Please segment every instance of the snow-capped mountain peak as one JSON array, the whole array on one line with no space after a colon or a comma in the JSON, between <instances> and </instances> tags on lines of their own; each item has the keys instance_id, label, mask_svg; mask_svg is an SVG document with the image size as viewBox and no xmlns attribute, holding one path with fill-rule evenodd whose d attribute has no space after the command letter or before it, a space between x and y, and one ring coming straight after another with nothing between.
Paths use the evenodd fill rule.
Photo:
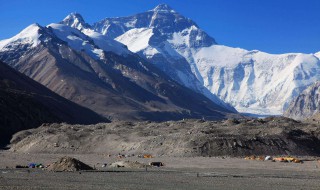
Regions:
<instances>
[{"instance_id":1,"label":"snow-capped mountain peak","mask_svg":"<svg viewBox=\"0 0 320 190\"><path fill-rule=\"evenodd\" d=\"M35 23L30 25L29 26L20 32L20 33L9 39L4 40L0 41L0 51L6 49L8 49L13 46L18 45L25 44L29 44L33 47L37 46L40 42L39 37L41 36L41 32L42 28L39 24Z\"/></svg>"},{"instance_id":2,"label":"snow-capped mountain peak","mask_svg":"<svg viewBox=\"0 0 320 190\"><path fill-rule=\"evenodd\" d=\"M72 28L76 29L76 31L72 33L79 33L80 31L80 35L84 35L90 38L93 40L94 44L104 51L111 51L117 54L122 55L126 55L131 53L124 45L118 42L113 39L103 35L93 30L91 26L85 22L82 16L78 13L71 13L62 21L59 24L65 25ZM51 25L54 26L58 26L58 33L62 34L61 33L61 28L62 30L63 31L71 31L71 29L67 29L66 27L59 26L55 24ZM70 35L68 38L65 38L65 41L69 39L72 34L67 34ZM84 46L89 45L86 43L81 45ZM73 39L70 43L74 43ZM82 46L80 49L83 48ZM76 46L79 47L79 45Z\"/></svg>"},{"instance_id":3,"label":"snow-capped mountain peak","mask_svg":"<svg viewBox=\"0 0 320 190\"><path fill-rule=\"evenodd\" d=\"M80 30L86 28L90 28L90 25L85 22L82 16L78 13L73 13L69 14L67 17L66 16L64 20L60 22L60 24L64 24L77 29Z\"/></svg>"},{"instance_id":4,"label":"snow-capped mountain peak","mask_svg":"<svg viewBox=\"0 0 320 190\"><path fill-rule=\"evenodd\" d=\"M175 12L169 5L165 4L161 4L157 6L153 9L149 11L158 12L168 12L175 13Z\"/></svg>"}]
</instances>

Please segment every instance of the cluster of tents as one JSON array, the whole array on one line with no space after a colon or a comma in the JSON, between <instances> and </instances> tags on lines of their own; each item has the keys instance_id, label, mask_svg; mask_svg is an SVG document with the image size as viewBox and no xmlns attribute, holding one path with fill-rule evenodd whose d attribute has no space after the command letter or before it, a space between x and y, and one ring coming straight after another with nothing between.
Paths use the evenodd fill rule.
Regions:
<instances>
[{"instance_id":1,"label":"cluster of tents","mask_svg":"<svg viewBox=\"0 0 320 190\"><path fill-rule=\"evenodd\" d=\"M27 166L23 165L16 165L15 168L45 168L45 166L43 164L39 163L29 163Z\"/></svg>"},{"instance_id":2,"label":"cluster of tents","mask_svg":"<svg viewBox=\"0 0 320 190\"><path fill-rule=\"evenodd\" d=\"M284 162L303 163L303 161L297 158L289 156L281 157L262 156L257 156L251 155L253 156L248 156L244 158L247 160L256 160L263 161Z\"/></svg>"}]
</instances>

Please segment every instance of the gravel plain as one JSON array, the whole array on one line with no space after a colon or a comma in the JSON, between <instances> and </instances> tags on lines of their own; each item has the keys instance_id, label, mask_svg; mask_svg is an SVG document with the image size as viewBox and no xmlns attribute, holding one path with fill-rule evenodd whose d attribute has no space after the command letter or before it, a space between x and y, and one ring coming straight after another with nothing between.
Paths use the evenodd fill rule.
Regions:
<instances>
[{"instance_id":1,"label":"gravel plain","mask_svg":"<svg viewBox=\"0 0 320 190\"><path fill-rule=\"evenodd\" d=\"M273 162L269 161L254 161L241 158L205 157L162 157L147 159L139 158L135 157L125 158L125 160L138 161L142 163L148 163L152 161L160 161L164 163L165 167L155 168L139 169L115 168L100 168L103 163L109 164L118 159L114 156L108 157L102 154L73 154L67 155L78 159L98 169L93 172L86 171L76 172L51 172L40 169L14 169L15 165L26 165L31 162L41 163L45 165L55 161L67 154L44 154L16 153L8 151L0 151L0 189L279 189L283 190L288 189L320 189L320 170L317 158L310 158L302 164Z\"/></svg>"}]
</instances>

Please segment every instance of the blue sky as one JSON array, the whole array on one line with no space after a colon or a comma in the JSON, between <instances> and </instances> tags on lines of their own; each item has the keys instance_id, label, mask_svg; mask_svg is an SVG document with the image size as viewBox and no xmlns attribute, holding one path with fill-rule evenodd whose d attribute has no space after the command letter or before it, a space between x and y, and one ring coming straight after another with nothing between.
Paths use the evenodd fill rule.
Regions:
<instances>
[{"instance_id":1,"label":"blue sky","mask_svg":"<svg viewBox=\"0 0 320 190\"><path fill-rule=\"evenodd\" d=\"M8 38L14 35L29 25L36 22L44 26L53 22L58 22L71 12L79 12L89 24L107 17L127 16L154 8L158 4L165 3L169 5L174 9L185 16L194 20L197 24L220 44L235 47L239 47L251 50L256 49L272 53L280 53L295 52L312 53L320 51L320 0L111 0L4 0L0 0L0 39Z\"/></svg>"}]
</instances>

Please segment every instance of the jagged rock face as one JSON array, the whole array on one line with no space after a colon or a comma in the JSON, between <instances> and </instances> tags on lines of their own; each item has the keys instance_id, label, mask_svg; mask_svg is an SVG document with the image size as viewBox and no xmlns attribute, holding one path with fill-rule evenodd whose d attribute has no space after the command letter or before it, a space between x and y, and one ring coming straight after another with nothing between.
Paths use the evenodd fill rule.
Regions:
<instances>
[{"instance_id":1,"label":"jagged rock face","mask_svg":"<svg viewBox=\"0 0 320 190\"><path fill-rule=\"evenodd\" d=\"M81 31L62 24L52 24L47 27L42 27L38 25L32 25L13 38L0 42L0 59L5 61L12 67L34 79L60 95L72 101L90 109L104 116L113 120L157 120L155 121L178 119L193 117L199 118L206 117L213 119L220 119L232 112L212 102L201 94L196 93L189 89L173 81L165 74L151 64L142 59L116 43L111 47L108 45L113 41L108 41L93 31L81 29ZM102 39L109 43L102 43L103 47L96 42ZM113 52L107 51L115 46L119 51Z\"/></svg>"},{"instance_id":2,"label":"jagged rock face","mask_svg":"<svg viewBox=\"0 0 320 190\"><path fill-rule=\"evenodd\" d=\"M286 111L284 115L291 118L302 120L304 120L315 115L320 113L320 82L316 82L305 90L297 97L292 101L290 105Z\"/></svg>"},{"instance_id":3,"label":"jagged rock face","mask_svg":"<svg viewBox=\"0 0 320 190\"><path fill-rule=\"evenodd\" d=\"M80 106L59 96L38 83L11 68L4 63L0 62L0 139L0 145L8 143L12 135L16 132L22 130L38 127L43 123L52 122L58 122L79 123L88 124L108 121L90 110Z\"/></svg>"},{"instance_id":4,"label":"jagged rock face","mask_svg":"<svg viewBox=\"0 0 320 190\"><path fill-rule=\"evenodd\" d=\"M161 5L156 8L147 12L128 17L108 18L94 24L93 28L97 31L103 34L114 38L118 41L126 45L131 51L135 52L149 60L159 68L171 75L174 80L205 95L212 100L217 100L211 95L215 95L219 98L235 107L238 111L249 113L267 115L280 115L286 110L290 102L294 98L311 84L320 79L320 67L319 54L297 54L293 53L287 54L274 55L258 51L248 51L243 49L227 47L222 45L217 45L214 39L201 30L194 22L180 15L169 7L165 5Z\"/></svg>"}]
</instances>

